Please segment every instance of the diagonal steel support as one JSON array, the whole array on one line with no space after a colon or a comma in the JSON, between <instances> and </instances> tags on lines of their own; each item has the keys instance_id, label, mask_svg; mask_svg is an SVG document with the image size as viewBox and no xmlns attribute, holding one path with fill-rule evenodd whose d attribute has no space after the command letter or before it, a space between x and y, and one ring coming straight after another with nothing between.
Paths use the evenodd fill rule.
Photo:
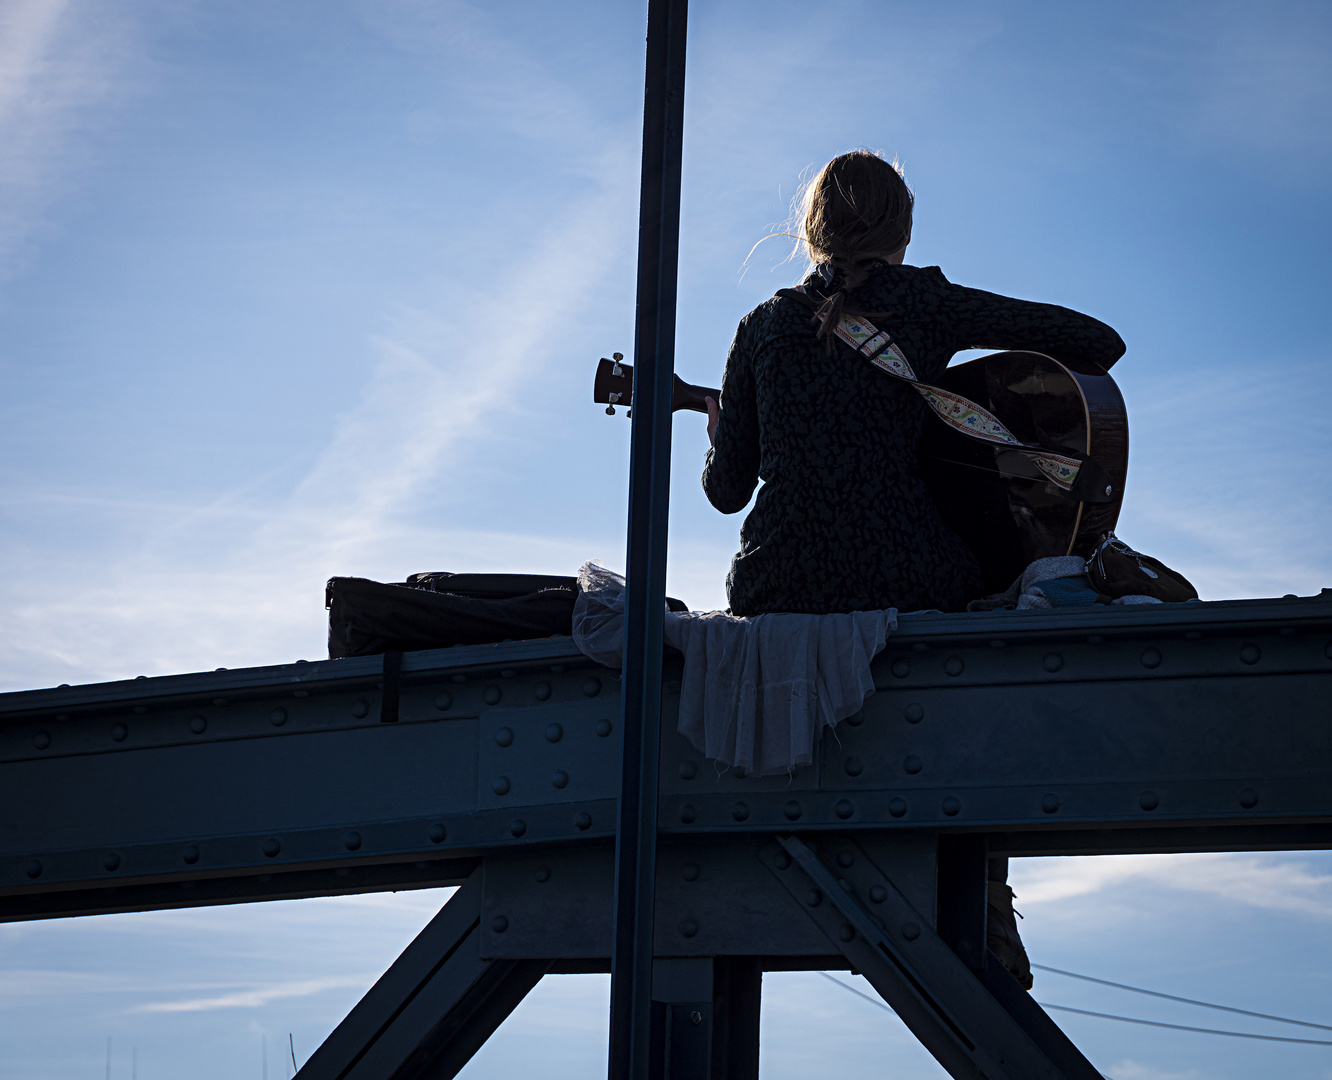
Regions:
<instances>
[{"instance_id":1,"label":"diagonal steel support","mask_svg":"<svg viewBox=\"0 0 1332 1080\"><path fill-rule=\"evenodd\" d=\"M480 957L481 871L474 873L330 1035L297 1074L299 1080L448 1080L456 1074L552 966L549 960L487 960Z\"/></svg>"},{"instance_id":2,"label":"diagonal steel support","mask_svg":"<svg viewBox=\"0 0 1332 1080\"><path fill-rule=\"evenodd\" d=\"M975 1080L1103 1080L1042 1010L1018 989L1026 1004L1015 999L997 975L987 982L977 978L855 843L844 838L823 842L837 871L829 870L816 850L790 835L767 847L760 857L787 890L801 902L810 918L865 977L953 1078ZM990 981L1000 988L997 997L989 987Z\"/></svg>"}]
</instances>

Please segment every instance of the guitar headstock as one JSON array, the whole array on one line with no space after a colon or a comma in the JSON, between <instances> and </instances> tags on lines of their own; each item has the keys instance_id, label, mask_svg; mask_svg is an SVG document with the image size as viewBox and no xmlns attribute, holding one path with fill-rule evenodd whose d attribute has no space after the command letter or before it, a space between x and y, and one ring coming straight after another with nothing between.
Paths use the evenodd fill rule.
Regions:
<instances>
[{"instance_id":1,"label":"guitar headstock","mask_svg":"<svg viewBox=\"0 0 1332 1080\"><path fill-rule=\"evenodd\" d=\"M623 353L613 353L613 359L602 358L599 362L594 382L594 402L607 405L606 411L608 415L614 415L616 404L628 407L632 405L633 379L633 367L623 363Z\"/></svg>"}]
</instances>

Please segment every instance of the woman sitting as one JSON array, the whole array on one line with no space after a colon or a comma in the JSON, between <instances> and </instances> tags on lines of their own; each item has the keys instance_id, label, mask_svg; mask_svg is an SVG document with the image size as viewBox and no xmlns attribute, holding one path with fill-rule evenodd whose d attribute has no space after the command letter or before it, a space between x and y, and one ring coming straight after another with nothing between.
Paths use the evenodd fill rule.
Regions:
<instances>
[{"instance_id":1,"label":"woman sitting","mask_svg":"<svg viewBox=\"0 0 1332 1080\"><path fill-rule=\"evenodd\" d=\"M977 558L940 516L918 469L917 457L925 424L939 422L913 387L882 372L829 334L842 313L862 315L892 335L923 383L937 383L955 352L972 348L1030 350L1109 367L1124 353L1124 343L1110 326L1066 308L1019 300L951 284L938 267L917 268L903 263L912 228L913 196L897 168L874 153L856 151L836 157L822 169L805 193L802 237L814 266L803 287L821 306L822 324L799 299L779 294L742 319L727 359L719 403L709 398L709 450L701 482L712 505L728 515L746 507L760 478L764 483L745 522L727 582L730 611L740 617L769 612L824 613L882 609L959 611L984 592Z\"/></svg>"}]
</instances>

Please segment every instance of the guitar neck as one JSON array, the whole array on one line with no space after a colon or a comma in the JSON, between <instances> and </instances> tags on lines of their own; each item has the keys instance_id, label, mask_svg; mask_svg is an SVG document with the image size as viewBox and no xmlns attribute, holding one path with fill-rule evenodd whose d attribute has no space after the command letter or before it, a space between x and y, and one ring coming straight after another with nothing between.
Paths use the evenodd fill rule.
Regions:
<instances>
[{"instance_id":1,"label":"guitar neck","mask_svg":"<svg viewBox=\"0 0 1332 1080\"><path fill-rule=\"evenodd\" d=\"M617 360L601 359L599 363L594 384L594 402L611 406L620 405L632 408L633 367ZM720 390L686 383L676 374L673 380L671 411L688 410L707 413L706 397L719 398Z\"/></svg>"}]
</instances>

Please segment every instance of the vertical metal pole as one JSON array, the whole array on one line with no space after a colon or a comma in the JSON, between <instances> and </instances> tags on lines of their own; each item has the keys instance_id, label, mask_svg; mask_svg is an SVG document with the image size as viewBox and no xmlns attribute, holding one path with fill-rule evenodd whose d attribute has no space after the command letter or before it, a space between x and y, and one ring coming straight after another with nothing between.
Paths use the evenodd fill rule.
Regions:
<instances>
[{"instance_id":1,"label":"vertical metal pole","mask_svg":"<svg viewBox=\"0 0 1332 1080\"><path fill-rule=\"evenodd\" d=\"M617 827L615 903L612 962L609 1070L610 1080L647 1080L650 1064L652 967L662 654L669 497L671 413L676 307L687 0L649 0L648 11L631 447L622 734L623 756Z\"/></svg>"}]
</instances>

